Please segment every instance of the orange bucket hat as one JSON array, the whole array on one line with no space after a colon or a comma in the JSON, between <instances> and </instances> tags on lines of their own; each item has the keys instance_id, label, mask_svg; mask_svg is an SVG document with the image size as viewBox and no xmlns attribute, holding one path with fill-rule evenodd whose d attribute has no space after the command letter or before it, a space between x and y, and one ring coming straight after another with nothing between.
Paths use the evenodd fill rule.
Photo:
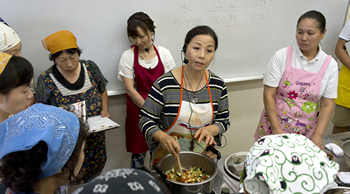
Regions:
<instances>
[{"instance_id":1,"label":"orange bucket hat","mask_svg":"<svg viewBox=\"0 0 350 194\"><path fill-rule=\"evenodd\" d=\"M54 54L60 51L73 48L78 48L74 34L69 31L65 30L63 30L54 33L45 38L42 42L43 47L47 50L50 51L51 54Z\"/></svg>"}]
</instances>

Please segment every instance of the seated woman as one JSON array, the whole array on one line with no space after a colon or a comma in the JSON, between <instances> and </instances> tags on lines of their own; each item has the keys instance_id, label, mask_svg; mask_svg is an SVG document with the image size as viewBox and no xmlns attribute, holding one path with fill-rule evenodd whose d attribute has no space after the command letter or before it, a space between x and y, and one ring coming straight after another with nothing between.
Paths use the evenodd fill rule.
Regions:
<instances>
[{"instance_id":1,"label":"seated woman","mask_svg":"<svg viewBox=\"0 0 350 194\"><path fill-rule=\"evenodd\" d=\"M78 119L76 115L65 110L52 106L40 104L35 104L29 108L11 117L0 124L0 157L1 161L0 170L0 176L8 187L15 193L53 194L58 187L66 184L76 177L83 163L84 155L85 140L87 136L88 125Z\"/></svg>"},{"instance_id":2,"label":"seated woman","mask_svg":"<svg viewBox=\"0 0 350 194\"><path fill-rule=\"evenodd\" d=\"M37 102L57 106L62 106L82 101L86 101L87 117L98 115L105 117L109 117L108 108L108 98L106 86L108 82L105 78L96 64L90 60L80 60L81 50L77 45L75 35L68 31L62 30L48 36L42 42L44 48L50 51L50 60L55 63L38 77L36 96ZM91 133L86 142L85 158L81 174L82 176L75 182L86 181L93 176L101 172L104 167L107 158L105 144L105 132Z\"/></svg>"},{"instance_id":3,"label":"seated woman","mask_svg":"<svg viewBox=\"0 0 350 194\"><path fill-rule=\"evenodd\" d=\"M15 114L29 107L33 94L29 88L29 85L32 79L33 75L33 68L29 61L21 57L15 56L10 55L0 51L0 123L7 119L11 115Z\"/></svg>"},{"instance_id":4,"label":"seated woman","mask_svg":"<svg viewBox=\"0 0 350 194\"><path fill-rule=\"evenodd\" d=\"M241 180L243 180L243 184L245 189L245 193L268 193L272 194L283 193L287 194L298 193L322 193L328 188L336 185L334 179L339 169L339 164L329 159L326 153L324 152L308 138L299 134L278 134L265 136L259 139L250 150L245 162L245 169L242 174Z\"/></svg>"},{"instance_id":5,"label":"seated woman","mask_svg":"<svg viewBox=\"0 0 350 194\"><path fill-rule=\"evenodd\" d=\"M164 156L169 153L176 156L179 151L192 151L200 153L204 152L207 146L211 146L220 143L222 134L228 130L230 124L229 119L228 100L228 96L225 83L222 79L209 70L206 70L213 60L218 44L218 39L214 31L209 26L197 26L188 32L184 41L183 52L185 56L184 65L169 72L158 78L152 87L150 92L141 110L139 126L149 147L152 157L153 163L157 163ZM180 147L176 143L172 136L178 136Z\"/></svg>"}]
</instances>

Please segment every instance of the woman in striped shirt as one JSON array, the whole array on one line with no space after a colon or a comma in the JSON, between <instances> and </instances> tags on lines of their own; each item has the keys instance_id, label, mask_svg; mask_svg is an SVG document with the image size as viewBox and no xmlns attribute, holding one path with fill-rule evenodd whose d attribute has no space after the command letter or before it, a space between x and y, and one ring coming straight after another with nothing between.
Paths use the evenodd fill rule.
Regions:
<instances>
[{"instance_id":1,"label":"woman in striped shirt","mask_svg":"<svg viewBox=\"0 0 350 194\"><path fill-rule=\"evenodd\" d=\"M218 46L218 39L214 31L209 26L197 26L188 32L186 36L183 48L183 53L185 57L183 66L176 68L157 79L152 88L141 110L139 126L145 138L152 156L152 163L157 163L164 156L169 153L175 156L181 151L192 151L200 153L204 153L207 146L221 145L221 137L223 133L227 131L230 125L229 119L228 100L228 96L225 83L222 79L206 68L211 64ZM178 146L172 136L177 136L180 146Z\"/></svg>"}]
</instances>

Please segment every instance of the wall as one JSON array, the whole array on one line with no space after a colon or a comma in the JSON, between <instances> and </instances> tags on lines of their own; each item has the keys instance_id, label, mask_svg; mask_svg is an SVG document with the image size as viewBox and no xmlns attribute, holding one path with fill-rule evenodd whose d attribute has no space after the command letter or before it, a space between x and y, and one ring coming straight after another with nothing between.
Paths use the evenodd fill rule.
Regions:
<instances>
[{"instance_id":1,"label":"wall","mask_svg":"<svg viewBox=\"0 0 350 194\"><path fill-rule=\"evenodd\" d=\"M23 44L22 54L33 64L35 79L53 63L48 60L48 52L41 46L41 40L53 33L60 30L68 30L75 34L79 47L83 49L81 59L90 59L97 63L104 75L109 81L107 87L110 94L119 94L125 92L123 84L117 78L116 74L120 57L123 51L131 46L126 34L127 19L133 12L142 11L147 13L154 19L156 26L155 44L165 46L172 54L177 66L181 65L181 50L184 38L188 30L197 25L208 25L213 28L219 38L218 51L216 55L215 64L210 67L216 74L225 79L256 76L264 73L265 67L271 56L277 50L295 43L294 34L298 17L307 11L314 9L323 13L327 19L328 32L322 43L322 48L328 53L332 52L336 42L338 33L344 21L337 19L345 16L348 0L338 0L334 1L324 0L199 0L146 0L117 1L113 0L44 0L1 0L2 4L0 11L1 15L20 36ZM14 14L14 10L19 14Z\"/></svg>"}]
</instances>

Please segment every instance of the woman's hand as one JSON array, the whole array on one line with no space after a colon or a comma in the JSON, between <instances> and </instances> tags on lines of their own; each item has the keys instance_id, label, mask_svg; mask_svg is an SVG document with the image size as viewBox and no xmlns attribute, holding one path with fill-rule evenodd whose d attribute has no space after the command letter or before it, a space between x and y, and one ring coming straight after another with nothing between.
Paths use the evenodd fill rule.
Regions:
<instances>
[{"instance_id":1,"label":"woman's hand","mask_svg":"<svg viewBox=\"0 0 350 194\"><path fill-rule=\"evenodd\" d=\"M106 117L110 118L110 116L108 110L108 97L107 88L104 89L106 90L102 93L101 93L102 109L100 114L102 117Z\"/></svg>"},{"instance_id":2,"label":"woman's hand","mask_svg":"<svg viewBox=\"0 0 350 194\"><path fill-rule=\"evenodd\" d=\"M101 113L102 118L103 117L107 117L110 118L109 112L105 110L102 110Z\"/></svg>"},{"instance_id":3,"label":"woman's hand","mask_svg":"<svg viewBox=\"0 0 350 194\"><path fill-rule=\"evenodd\" d=\"M311 141L321 149L324 150L322 138L322 136L317 134L314 134L311 139Z\"/></svg>"},{"instance_id":4,"label":"woman's hand","mask_svg":"<svg viewBox=\"0 0 350 194\"><path fill-rule=\"evenodd\" d=\"M326 128L327 124L328 124L333 112L334 102L334 100L329 98L323 97L321 98L320 107L320 111L318 115L317 124L313 135L311 139L312 142L314 143L323 150L323 144L322 137Z\"/></svg>"},{"instance_id":5,"label":"woman's hand","mask_svg":"<svg viewBox=\"0 0 350 194\"><path fill-rule=\"evenodd\" d=\"M265 85L264 86L263 97L265 109L267 113L269 121L271 126L272 134L281 134L285 133L282 129L279 122L279 119L276 112L276 108L275 97L277 89L276 87L272 87Z\"/></svg>"},{"instance_id":6,"label":"woman's hand","mask_svg":"<svg viewBox=\"0 0 350 194\"><path fill-rule=\"evenodd\" d=\"M167 151L169 153L175 156L177 156L180 151L180 147L179 146L175 141L173 137L162 131L158 131L153 135L157 137L155 140L159 142L161 147Z\"/></svg>"},{"instance_id":7,"label":"woman's hand","mask_svg":"<svg viewBox=\"0 0 350 194\"><path fill-rule=\"evenodd\" d=\"M283 131L281 127L279 126L275 127L277 128L272 127L272 134L275 134L273 135L278 134L283 134L287 132Z\"/></svg>"},{"instance_id":8,"label":"woman's hand","mask_svg":"<svg viewBox=\"0 0 350 194\"><path fill-rule=\"evenodd\" d=\"M198 144L199 143L203 140L204 140L207 146L216 145L218 144L214 141L213 133L214 135L213 128L214 127L218 128L215 126L211 125L209 126L200 128L196 133L195 132L194 138L198 140Z\"/></svg>"}]
</instances>

